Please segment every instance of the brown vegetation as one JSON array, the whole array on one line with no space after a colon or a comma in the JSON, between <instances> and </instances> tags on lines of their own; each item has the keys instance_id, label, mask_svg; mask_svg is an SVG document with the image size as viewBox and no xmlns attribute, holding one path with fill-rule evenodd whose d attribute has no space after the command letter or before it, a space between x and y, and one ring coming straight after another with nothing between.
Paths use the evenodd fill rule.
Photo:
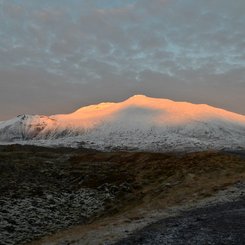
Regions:
<instances>
[{"instance_id":1,"label":"brown vegetation","mask_svg":"<svg viewBox=\"0 0 245 245\"><path fill-rule=\"evenodd\" d=\"M239 181L244 181L245 177L245 159L236 154L219 152L174 153L152 153L140 152L136 153L132 152L100 152L77 149L60 148L54 149L38 147L4 146L0 147L0 191L1 197L11 197L15 198L34 197L41 197L48 192L66 192L70 193L76 191L82 188L88 188L98 190L98 191L107 189L114 197L106 202L106 210L90 218L89 223L119 214L132 212L131 219L137 218L135 210L139 208L161 209L175 205L197 200L206 197Z\"/></svg>"}]
</instances>

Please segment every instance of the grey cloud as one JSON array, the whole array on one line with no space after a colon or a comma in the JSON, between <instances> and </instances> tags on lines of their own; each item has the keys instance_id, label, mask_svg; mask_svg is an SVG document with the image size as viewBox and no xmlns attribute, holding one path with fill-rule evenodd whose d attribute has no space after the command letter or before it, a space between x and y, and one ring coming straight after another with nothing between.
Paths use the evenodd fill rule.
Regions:
<instances>
[{"instance_id":1,"label":"grey cloud","mask_svg":"<svg viewBox=\"0 0 245 245\"><path fill-rule=\"evenodd\" d=\"M0 0L0 119L15 116L18 112L43 113L55 113L64 110L68 112L70 108L104 100L121 100L135 93L144 93L150 96L166 97L178 100L189 100L195 102L207 103L227 108L245 114L243 106L245 58L245 17L244 13L245 5L244 0L208 0L204 1L188 0L126 0L94 0L88 1L82 0L60 1Z\"/></svg>"}]
</instances>

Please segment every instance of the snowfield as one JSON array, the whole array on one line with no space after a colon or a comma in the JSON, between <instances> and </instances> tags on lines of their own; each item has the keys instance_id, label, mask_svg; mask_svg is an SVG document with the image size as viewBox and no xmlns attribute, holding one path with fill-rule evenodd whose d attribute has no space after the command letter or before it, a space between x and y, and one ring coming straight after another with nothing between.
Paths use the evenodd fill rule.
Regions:
<instances>
[{"instance_id":1,"label":"snowfield","mask_svg":"<svg viewBox=\"0 0 245 245\"><path fill-rule=\"evenodd\" d=\"M143 95L136 95L124 101L117 103L104 103L83 107L71 114L46 116L34 115L21 115L8 121L0 122L0 144L11 144L15 143L26 144L32 144L50 146L69 146L76 147L80 146L92 148L100 150L131 150L154 151L186 151L216 149L245 149L245 116L209 106L204 104L193 104L185 102L176 102L166 99L150 98Z\"/></svg>"}]
</instances>

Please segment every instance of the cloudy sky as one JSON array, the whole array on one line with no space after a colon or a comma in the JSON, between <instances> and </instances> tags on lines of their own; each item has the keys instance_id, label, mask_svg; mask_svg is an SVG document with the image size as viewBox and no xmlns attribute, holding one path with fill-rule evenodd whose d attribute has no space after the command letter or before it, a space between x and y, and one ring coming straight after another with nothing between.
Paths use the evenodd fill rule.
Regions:
<instances>
[{"instance_id":1,"label":"cloudy sky","mask_svg":"<svg viewBox=\"0 0 245 245\"><path fill-rule=\"evenodd\" d=\"M205 103L231 110L245 115L245 0L80 0L0 0L0 120L4 120L20 114L28 113L33 114L50 114L71 112L84 105L105 101L121 101L134 94L145 94L149 96L167 98L179 101L188 101L196 103Z\"/></svg>"}]
</instances>

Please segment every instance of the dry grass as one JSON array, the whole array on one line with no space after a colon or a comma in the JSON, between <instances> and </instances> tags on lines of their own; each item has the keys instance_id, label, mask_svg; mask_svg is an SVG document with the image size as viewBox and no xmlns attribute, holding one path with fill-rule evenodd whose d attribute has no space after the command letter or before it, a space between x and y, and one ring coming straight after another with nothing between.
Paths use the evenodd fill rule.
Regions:
<instances>
[{"instance_id":1,"label":"dry grass","mask_svg":"<svg viewBox=\"0 0 245 245\"><path fill-rule=\"evenodd\" d=\"M105 225L109 222L115 222L120 215L126 215L129 220L138 218L137 210L142 209L162 209L176 205L195 201L212 195L219 190L221 190L239 181L245 181L245 159L236 154L232 154L219 152L202 152L183 154L178 153L166 154L162 153L128 152L114 152L110 153L94 152L87 152L82 150L62 149L53 149L15 146L17 147L5 147L0 149L0 191L1 195L15 195L19 196L42 195L44 190L61 191L77 190L80 188L97 188L106 183L112 186L119 186L126 183L129 187L128 191L119 192L116 200L108 204L107 211L96 217L90 220L90 225L83 229L77 228L81 232L86 232L90 229L94 229L100 223Z\"/></svg>"}]
</instances>

